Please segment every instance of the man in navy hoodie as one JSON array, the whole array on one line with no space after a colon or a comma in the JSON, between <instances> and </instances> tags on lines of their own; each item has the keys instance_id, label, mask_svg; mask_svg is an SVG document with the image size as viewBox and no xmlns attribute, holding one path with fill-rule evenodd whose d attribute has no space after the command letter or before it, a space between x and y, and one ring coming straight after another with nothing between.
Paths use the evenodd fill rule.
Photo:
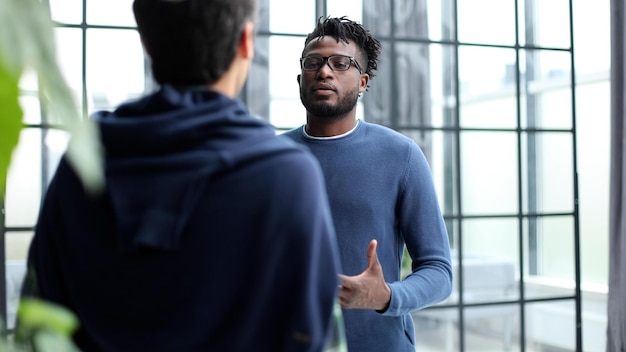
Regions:
<instances>
[{"instance_id":1,"label":"man in navy hoodie","mask_svg":"<svg viewBox=\"0 0 626 352\"><path fill-rule=\"evenodd\" d=\"M73 340L84 351L321 351L329 341L340 268L333 226L321 170L315 158L287 138L276 137L274 127L252 116L236 98L246 79L252 58L256 0L135 0L133 7L141 37L152 64L154 77L161 87L157 92L119 106L114 112L98 112L92 117L98 122L105 154L106 190L95 197L85 192L76 174L64 158L60 163L45 198L29 254L29 273L22 293L64 305L79 317L80 327Z\"/></svg>"}]
</instances>

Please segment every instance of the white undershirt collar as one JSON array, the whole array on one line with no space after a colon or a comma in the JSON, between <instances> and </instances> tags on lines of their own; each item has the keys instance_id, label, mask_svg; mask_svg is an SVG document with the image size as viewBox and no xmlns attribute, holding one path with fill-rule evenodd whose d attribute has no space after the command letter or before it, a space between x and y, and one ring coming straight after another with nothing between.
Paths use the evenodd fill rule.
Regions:
<instances>
[{"instance_id":1,"label":"white undershirt collar","mask_svg":"<svg viewBox=\"0 0 626 352\"><path fill-rule=\"evenodd\" d=\"M303 126L302 129L304 135L309 138L317 140L329 140L341 138L346 136L354 132L359 125L361 120L357 119L356 122L355 126L350 130L342 134L337 135L333 136L322 137L314 136L309 135L306 131L306 125Z\"/></svg>"}]
</instances>

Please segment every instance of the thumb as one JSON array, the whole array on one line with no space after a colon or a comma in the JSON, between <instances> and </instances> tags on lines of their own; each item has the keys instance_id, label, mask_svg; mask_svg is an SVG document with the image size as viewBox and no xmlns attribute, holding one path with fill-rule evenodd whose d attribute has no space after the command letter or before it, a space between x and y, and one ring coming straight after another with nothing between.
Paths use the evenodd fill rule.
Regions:
<instances>
[{"instance_id":1,"label":"thumb","mask_svg":"<svg viewBox=\"0 0 626 352\"><path fill-rule=\"evenodd\" d=\"M371 269L379 265L379 261L377 255L377 240L373 239L370 243L368 247L367 253L368 263L368 269Z\"/></svg>"}]
</instances>

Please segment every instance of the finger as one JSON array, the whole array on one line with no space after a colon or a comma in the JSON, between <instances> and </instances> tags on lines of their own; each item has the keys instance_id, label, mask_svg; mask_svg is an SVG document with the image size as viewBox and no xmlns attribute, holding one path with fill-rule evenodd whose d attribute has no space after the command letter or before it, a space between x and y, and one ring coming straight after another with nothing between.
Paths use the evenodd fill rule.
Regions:
<instances>
[{"instance_id":1,"label":"finger","mask_svg":"<svg viewBox=\"0 0 626 352\"><path fill-rule=\"evenodd\" d=\"M347 275L339 274L338 275L340 283L341 284L342 284L347 281L349 277Z\"/></svg>"},{"instance_id":2,"label":"finger","mask_svg":"<svg viewBox=\"0 0 626 352\"><path fill-rule=\"evenodd\" d=\"M341 291L346 290L349 285L349 277L345 275L339 274L339 286L338 284L339 291Z\"/></svg>"},{"instance_id":3,"label":"finger","mask_svg":"<svg viewBox=\"0 0 626 352\"><path fill-rule=\"evenodd\" d=\"M356 280L354 277L344 276L341 281L340 284L341 291L342 290L350 290L354 287Z\"/></svg>"},{"instance_id":4,"label":"finger","mask_svg":"<svg viewBox=\"0 0 626 352\"><path fill-rule=\"evenodd\" d=\"M348 301L345 299L340 297L339 301L341 308L347 309L345 308L351 308L348 305Z\"/></svg>"},{"instance_id":5,"label":"finger","mask_svg":"<svg viewBox=\"0 0 626 352\"><path fill-rule=\"evenodd\" d=\"M379 265L379 262L377 256L377 240L373 239L370 243L368 247L367 255L368 261L368 268L370 269L374 267L375 266Z\"/></svg>"}]
</instances>

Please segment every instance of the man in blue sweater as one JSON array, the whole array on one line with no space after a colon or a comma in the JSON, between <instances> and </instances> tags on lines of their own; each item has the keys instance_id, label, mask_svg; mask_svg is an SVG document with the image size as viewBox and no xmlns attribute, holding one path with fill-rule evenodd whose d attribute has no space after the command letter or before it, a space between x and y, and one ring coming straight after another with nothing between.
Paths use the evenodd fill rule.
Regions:
<instances>
[{"instance_id":1,"label":"man in blue sweater","mask_svg":"<svg viewBox=\"0 0 626 352\"><path fill-rule=\"evenodd\" d=\"M44 200L29 256L29 273L22 293L60 304L75 313L81 325L73 340L83 352L191 351L295 351L320 352L328 343L332 332L333 310L338 292L340 266L336 240L322 173L317 161L306 149L287 139L276 137L274 127L250 115L244 105L235 99L245 81L253 55L254 20L256 16L256 0L136 0L133 5L139 31L160 89L138 100L124 103L112 112L100 111L93 116L99 126L105 155L106 191L96 195L86 193L76 174L65 159L61 161Z\"/></svg>"},{"instance_id":2,"label":"man in blue sweater","mask_svg":"<svg viewBox=\"0 0 626 352\"><path fill-rule=\"evenodd\" d=\"M344 272L341 276L340 301L342 306L349 352L415 352L414 325L410 313L443 300L450 294L452 283L449 242L427 161L419 147L410 139L388 128L358 120L355 116L358 96L366 90L377 66L380 44L362 25L342 17L320 20L313 32L307 36L301 60L302 73L298 77L301 100L307 111L305 126L285 132L290 138L309 147L320 162L324 173ZM401 279L401 264L405 245L411 258L413 272Z\"/></svg>"}]
</instances>

